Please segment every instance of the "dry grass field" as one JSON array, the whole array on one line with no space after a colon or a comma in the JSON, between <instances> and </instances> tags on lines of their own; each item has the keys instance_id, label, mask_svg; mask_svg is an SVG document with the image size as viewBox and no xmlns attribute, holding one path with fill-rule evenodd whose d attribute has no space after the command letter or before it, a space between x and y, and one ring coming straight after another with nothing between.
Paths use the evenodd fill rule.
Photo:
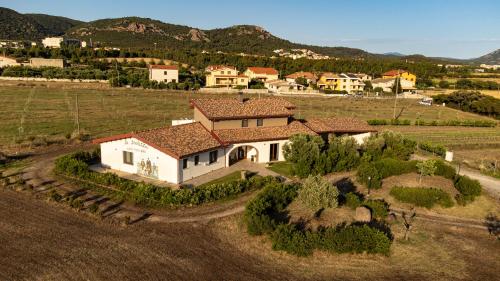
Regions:
<instances>
[{"instance_id":1,"label":"dry grass field","mask_svg":"<svg viewBox=\"0 0 500 281\"><path fill-rule=\"evenodd\" d=\"M457 90L453 89L436 89L434 90L425 90L421 92L420 93L427 96L432 96L440 94L450 94L455 91ZM500 99L500 90L480 90L481 93L487 95Z\"/></svg>"},{"instance_id":2,"label":"dry grass field","mask_svg":"<svg viewBox=\"0 0 500 281\"><path fill-rule=\"evenodd\" d=\"M0 117L0 147L15 146L20 143L45 142L55 140L62 140L76 130L76 98L78 94L80 129L93 137L97 137L168 125L172 119L187 118L192 117L192 111L188 103L190 99L204 97L219 97L228 95L134 89L92 88L76 88L72 85L63 84L57 88L53 83L18 86L11 83L0 86L0 103L2 110ZM378 118L391 118L393 114L393 100L357 99L350 98L290 97L289 99L297 105L296 116L302 118L317 116L353 116L365 119ZM398 109L405 107L401 118L414 120L418 117L427 120L473 119L488 119L477 115L443 107L428 107L419 105L416 100L398 100ZM424 137L431 132L440 140L443 131L446 131L445 141L459 139L469 134L482 142L494 142L499 140L500 132L495 128L448 128L444 129L440 127L410 130L402 128L394 128L415 137Z\"/></svg>"}]
</instances>

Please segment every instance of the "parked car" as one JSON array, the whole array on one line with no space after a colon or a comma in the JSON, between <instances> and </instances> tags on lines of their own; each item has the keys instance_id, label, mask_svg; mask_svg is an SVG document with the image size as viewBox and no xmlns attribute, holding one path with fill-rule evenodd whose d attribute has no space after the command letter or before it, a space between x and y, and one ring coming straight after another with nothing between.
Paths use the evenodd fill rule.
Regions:
<instances>
[{"instance_id":1,"label":"parked car","mask_svg":"<svg viewBox=\"0 0 500 281\"><path fill-rule=\"evenodd\" d=\"M433 101L432 98L423 98L419 103L419 104L427 106L431 106Z\"/></svg>"}]
</instances>

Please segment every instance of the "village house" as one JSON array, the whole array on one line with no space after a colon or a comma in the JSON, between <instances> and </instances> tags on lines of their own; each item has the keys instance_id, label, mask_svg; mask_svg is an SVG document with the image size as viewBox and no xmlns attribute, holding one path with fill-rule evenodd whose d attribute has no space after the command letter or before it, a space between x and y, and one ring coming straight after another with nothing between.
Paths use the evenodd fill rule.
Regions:
<instances>
[{"instance_id":1,"label":"village house","mask_svg":"<svg viewBox=\"0 0 500 281\"><path fill-rule=\"evenodd\" d=\"M249 80L255 79L264 82L268 80L278 80L279 78L279 73L276 69L267 67L248 67L246 71L244 73L247 77L248 75Z\"/></svg>"},{"instance_id":2,"label":"village house","mask_svg":"<svg viewBox=\"0 0 500 281\"><path fill-rule=\"evenodd\" d=\"M294 81L282 80L266 80L268 81L264 82L264 86L270 91L268 92L278 93L283 92L300 91L305 89L306 87L303 85L299 84Z\"/></svg>"},{"instance_id":3,"label":"village house","mask_svg":"<svg viewBox=\"0 0 500 281\"><path fill-rule=\"evenodd\" d=\"M286 76L285 79L287 81L291 82L295 82L297 78L305 78L308 84L309 83L316 83L317 79L317 76L314 74L310 72L305 72L299 71L301 72L296 72Z\"/></svg>"},{"instance_id":4,"label":"village house","mask_svg":"<svg viewBox=\"0 0 500 281\"><path fill-rule=\"evenodd\" d=\"M364 73L356 73L352 74L354 75L360 79L362 81L370 81L372 80L372 76Z\"/></svg>"},{"instance_id":5,"label":"village house","mask_svg":"<svg viewBox=\"0 0 500 281\"><path fill-rule=\"evenodd\" d=\"M209 99L196 99L189 101L193 111L193 122L172 126L112 136L93 140L101 146L101 163L102 167L178 184L218 169L228 167L239 161L247 161L259 164L277 161L284 161L283 147L294 134L320 135L327 140L329 134L342 135L351 135L360 142L375 130L365 122L352 118L319 118L306 121L293 119L294 105L286 100L277 98L245 99L241 98Z\"/></svg>"},{"instance_id":6,"label":"village house","mask_svg":"<svg viewBox=\"0 0 500 281\"><path fill-rule=\"evenodd\" d=\"M385 92L391 92L394 86L396 79L397 78L377 78L379 79L374 79L371 81L373 89L380 87ZM410 81L403 78L401 78L400 81L401 88L403 92L410 92L416 90L416 89L414 85L415 84Z\"/></svg>"},{"instance_id":7,"label":"village house","mask_svg":"<svg viewBox=\"0 0 500 281\"><path fill-rule=\"evenodd\" d=\"M179 74L178 67L175 65L149 65L149 80L153 80L159 82L168 83L172 82L173 83L177 83L179 78Z\"/></svg>"},{"instance_id":8,"label":"village house","mask_svg":"<svg viewBox=\"0 0 500 281\"><path fill-rule=\"evenodd\" d=\"M61 43L63 43L64 39L63 37L47 37L42 40L42 42L43 46L47 48L59 48L61 47Z\"/></svg>"},{"instance_id":9,"label":"village house","mask_svg":"<svg viewBox=\"0 0 500 281\"><path fill-rule=\"evenodd\" d=\"M359 77L353 74L336 74L327 72L320 75L320 77L317 83L318 88L325 90L344 91L350 94L354 94L358 93L363 92L365 84Z\"/></svg>"},{"instance_id":10,"label":"village house","mask_svg":"<svg viewBox=\"0 0 500 281\"><path fill-rule=\"evenodd\" d=\"M415 86L416 82L416 75L409 72L408 71L399 69L400 70L391 70L382 74L382 78L391 78L395 79L396 77L400 77L411 82L413 87Z\"/></svg>"},{"instance_id":11,"label":"village house","mask_svg":"<svg viewBox=\"0 0 500 281\"><path fill-rule=\"evenodd\" d=\"M227 87L231 88L236 87L243 87L248 88L248 84L249 78L245 75L239 74L238 70L232 66L216 65L212 65L205 68L206 76L206 87Z\"/></svg>"}]
</instances>

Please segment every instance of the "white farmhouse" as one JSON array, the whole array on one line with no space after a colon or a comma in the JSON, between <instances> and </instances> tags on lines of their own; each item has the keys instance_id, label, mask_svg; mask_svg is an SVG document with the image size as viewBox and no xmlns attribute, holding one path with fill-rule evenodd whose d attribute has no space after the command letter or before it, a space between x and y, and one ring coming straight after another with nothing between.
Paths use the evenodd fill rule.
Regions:
<instances>
[{"instance_id":1,"label":"white farmhouse","mask_svg":"<svg viewBox=\"0 0 500 281\"><path fill-rule=\"evenodd\" d=\"M149 80L154 80L160 82L168 83L171 82L175 83L179 81L179 74L178 67L175 65L150 65L149 68Z\"/></svg>"},{"instance_id":2,"label":"white farmhouse","mask_svg":"<svg viewBox=\"0 0 500 281\"><path fill-rule=\"evenodd\" d=\"M255 163L265 163L284 160L283 147L292 135L299 134L319 135L327 140L329 135L352 135L359 142L376 130L363 121L352 118L328 118L305 120L294 120L293 115L294 105L284 99L274 98L250 99L224 98L226 99L193 99L190 103L194 111L194 122L185 124L112 136L93 140L101 146L101 163L103 167L177 184L222 168L228 167L239 161L249 161Z\"/></svg>"},{"instance_id":3,"label":"white farmhouse","mask_svg":"<svg viewBox=\"0 0 500 281\"><path fill-rule=\"evenodd\" d=\"M64 38L62 37L47 37L42 40L42 42L43 46L47 48L60 48L61 44L62 42L63 44Z\"/></svg>"},{"instance_id":4,"label":"white farmhouse","mask_svg":"<svg viewBox=\"0 0 500 281\"><path fill-rule=\"evenodd\" d=\"M378 87L382 88L384 92L391 92L396 80L395 78L377 78L379 79L374 79L371 81L373 89L377 88ZM403 78L400 78L400 84L403 91L404 92L408 92L412 91L416 89L413 82L410 81Z\"/></svg>"}]
</instances>

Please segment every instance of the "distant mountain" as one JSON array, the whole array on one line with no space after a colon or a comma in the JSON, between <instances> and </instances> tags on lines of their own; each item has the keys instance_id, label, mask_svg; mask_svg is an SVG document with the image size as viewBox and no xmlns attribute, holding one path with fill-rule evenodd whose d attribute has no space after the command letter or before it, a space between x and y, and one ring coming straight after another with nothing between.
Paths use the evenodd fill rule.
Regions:
<instances>
[{"instance_id":1,"label":"distant mountain","mask_svg":"<svg viewBox=\"0 0 500 281\"><path fill-rule=\"evenodd\" d=\"M44 37L64 34L67 29L81 23L80 21L73 20L68 18L52 16L40 14L21 14L11 9L0 7L0 39L19 40L38 40Z\"/></svg>"},{"instance_id":2,"label":"distant mountain","mask_svg":"<svg viewBox=\"0 0 500 281\"><path fill-rule=\"evenodd\" d=\"M478 64L482 64L499 65L500 63L500 49L497 49L497 50L477 58L470 60L473 62Z\"/></svg>"},{"instance_id":3,"label":"distant mountain","mask_svg":"<svg viewBox=\"0 0 500 281\"><path fill-rule=\"evenodd\" d=\"M397 52L389 52L382 54L386 56L402 57L406 56L407 55Z\"/></svg>"},{"instance_id":4,"label":"distant mountain","mask_svg":"<svg viewBox=\"0 0 500 281\"><path fill-rule=\"evenodd\" d=\"M354 56L358 57L371 55L359 49L340 47L325 47L304 45L295 43L276 37L261 27L250 25L238 25L225 28L206 30L185 26L166 23L148 18L130 17L112 19L103 19L76 26L67 31L67 36L84 40L92 38L92 42L98 42L105 46L151 48L189 49L254 54L271 54L274 49L284 49L305 48L320 54L338 57L347 56Z\"/></svg>"}]
</instances>

